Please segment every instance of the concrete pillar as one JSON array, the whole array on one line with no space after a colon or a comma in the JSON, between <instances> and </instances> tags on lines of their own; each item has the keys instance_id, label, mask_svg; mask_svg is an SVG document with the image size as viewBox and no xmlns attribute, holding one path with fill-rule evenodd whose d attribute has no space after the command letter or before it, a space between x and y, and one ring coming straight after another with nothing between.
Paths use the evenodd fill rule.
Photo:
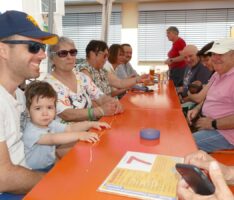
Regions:
<instances>
[{"instance_id":1,"label":"concrete pillar","mask_svg":"<svg viewBox=\"0 0 234 200\"><path fill-rule=\"evenodd\" d=\"M133 54L131 62L132 66L138 71L137 69L138 61L138 20L138 3L134 3L130 2L132 3L122 3L122 22L121 43L128 43L132 46L133 52Z\"/></svg>"}]
</instances>

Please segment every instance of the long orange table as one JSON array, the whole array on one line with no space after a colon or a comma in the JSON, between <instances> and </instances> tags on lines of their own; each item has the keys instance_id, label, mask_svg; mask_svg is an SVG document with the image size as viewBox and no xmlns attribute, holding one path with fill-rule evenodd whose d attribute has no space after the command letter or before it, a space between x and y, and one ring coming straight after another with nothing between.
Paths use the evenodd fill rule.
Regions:
<instances>
[{"instance_id":1,"label":"long orange table","mask_svg":"<svg viewBox=\"0 0 234 200\"><path fill-rule=\"evenodd\" d=\"M162 86L161 90L154 93L129 93L121 100L125 108L125 113L111 117L107 117L100 119L111 124L112 128L104 130L99 132L101 139L99 143L93 144L89 144L80 142L76 144L72 150L60 161L56 165L26 196L24 200L43 200L47 199L52 200L54 199L59 200L69 199L70 200L113 200L132 199L127 197L97 192L97 189L121 159L124 154L128 151L135 151L178 156L182 156L196 150L196 146L181 110L172 83ZM161 136L159 140L151 141L142 140L139 136L139 129L152 127L161 130Z\"/></svg>"},{"instance_id":2,"label":"long orange table","mask_svg":"<svg viewBox=\"0 0 234 200\"><path fill-rule=\"evenodd\" d=\"M173 109L177 109L181 110L181 107L173 82L169 82L165 84L162 83L158 85L158 89L157 92L151 93L145 93L142 96L142 92L134 92L136 93L131 92L126 94L123 98L122 103L125 109L164 109L168 110Z\"/></svg>"}]
</instances>

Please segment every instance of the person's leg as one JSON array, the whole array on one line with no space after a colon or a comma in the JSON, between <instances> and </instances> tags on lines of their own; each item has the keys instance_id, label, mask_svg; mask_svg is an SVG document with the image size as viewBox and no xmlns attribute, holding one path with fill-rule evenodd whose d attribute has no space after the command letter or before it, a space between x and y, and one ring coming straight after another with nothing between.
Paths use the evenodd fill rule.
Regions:
<instances>
[{"instance_id":1,"label":"person's leg","mask_svg":"<svg viewBox=\"0 0 234 200\"><path fill-rule=\"evenodd\" d=\"M170 69L170 73L169 76L170 74L170 79L173 80L175 87L178 87L183 85L183 81L185 70L185 68L179 69L181 68L172 68L174 69Z\"/></svg>"},{"instance_id":2,"label":"person's leg","mask_svg":"<svg viewBox=\"0 0 234 200\"><path fill-rule=\"evenodd\" d=\"M207 152L213 152L218 150L227 149L234 149L234 145L230 144L218 131L214 130L200 130L202 131L195 132L193 135L194 138L199 149L200 149Z\"/></svg>"},{"instance_id":3,"label":"person's leg","mask_svg":"<svg viewBox=\"0 0 234 200\"><path fill-rule=\"evenodd\" d=\"M169 74L169 79L172 80L176 88L177 87L178 87L177 81L175 75L176 77L175 69L173 68L174 69L170 69Z\"/></svg>"},{"instance_id":4,"label":"person's leg","mask_svg":"<svg viewBox=\"0 0 234 200\"><path fill-rule=\"evenodd\" d=\"M7 193L3 193L1 194L0 195L0 200L22 200L24 196L25 195L19 194L13 194Z\"/></svg>"}]
</instances>

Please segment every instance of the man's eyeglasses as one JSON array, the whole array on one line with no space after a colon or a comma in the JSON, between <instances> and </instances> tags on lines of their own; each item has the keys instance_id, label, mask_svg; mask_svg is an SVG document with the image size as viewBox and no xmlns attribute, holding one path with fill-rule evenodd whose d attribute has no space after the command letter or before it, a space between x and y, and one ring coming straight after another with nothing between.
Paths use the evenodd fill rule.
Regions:
<instances>
[{"instance_id":1,"label":"man's eyeglasses","mask_svg":"<svg viewBox=\"0 0 234 200\"><path fill-rule=\"evenodd\" d=\"M69 52L70 56L76 56L78 52L78 50L76 49L72 49L68 51L66 50L61 50L56 52L52 52L50 53L58 55L58 57L67 57Z\"/></svg>"},{"instance_id":2,"label":"man's eyeglasses","mask_svg":"<svg viewBox=\"0 0 234 200\"><path fill-rule=\"evenodd\" d=\"M0 41L7 44L27 44L28 46L28 51L33 54L37 54L40 50L41 48L45 53L46 45L35 41L21 40L3 40L5 41Z\"/></svg>"}]
</instances>

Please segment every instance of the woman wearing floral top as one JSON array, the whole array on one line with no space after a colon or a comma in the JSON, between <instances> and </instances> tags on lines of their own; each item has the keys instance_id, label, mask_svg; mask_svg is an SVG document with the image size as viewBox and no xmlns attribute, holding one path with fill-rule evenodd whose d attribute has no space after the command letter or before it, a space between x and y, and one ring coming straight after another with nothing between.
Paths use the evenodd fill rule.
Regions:
<instances>
[{"instance_id":1,"label":"woman wearing floral top","mask_svg":"<svg viewBox=\"0 0 234 200\"><path fill-rule=\"evenodd\" d=\"M45 81L49 82L58 93L57 109L57 113L58 117L63 121L80 121L89 119L90 120L94 120L103 116L113 115L122 112L122 108L119 102L114 99L104 95L102 91L97 87L89 77L82 73L76 71L74 67L77 53L74 42L70 39L65 37L60 37L59 41L56 45L50 46L49 55L50 60L52 64L53 71L45 77ZM94 101L96 106L94 108L92 103Z\"/></svg>"},{"instance_id":2,"label":"woman wearing floral top","mask_svg":"<svg viewBox=\"0 0 234 200\"><path fill-rule=\"evenodd\" d=\"M131 87L138 83L143 82L144 74L143 77L139 76L131 78L125 79L119 79L115 74L107 72L103 67L108 57L108 48L107 44L103 41L95 40L91 40L93 41L90 41L86 48L86 54L87 64L84 65L80 67L80 71L84 73L89 76L100 89L107 95L111 95L111 87L119 88L122 89L126 89Z\"/></svg>"}]
</instances>

